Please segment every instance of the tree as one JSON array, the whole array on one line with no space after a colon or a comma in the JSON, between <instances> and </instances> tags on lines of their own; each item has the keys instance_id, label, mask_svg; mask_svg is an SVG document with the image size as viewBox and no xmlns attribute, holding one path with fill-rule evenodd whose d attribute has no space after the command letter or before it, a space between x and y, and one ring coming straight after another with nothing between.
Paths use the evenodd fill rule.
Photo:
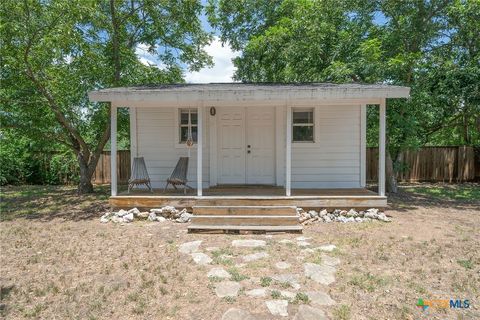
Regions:
<instances>
[{"instance_id":1,"label":"tree","mask_svg":"<svg viewBox=\"0 0 480 320\"><path fill-rule=\"evenodd\" d=\"M149 83L182 82L181 63L188 65L192 71L212 63L203 48L211 40L211 36L203 31L198 17L202 9L199 1L186 1L118 0L100 1L66 0L47 1L33 0L18 1L9 0L2 3L1 14L1 47L2 65L1 80L2 122L21 130L31 137L46 138L66 146L75 153L80 169L79 193L93 192L91 180L100 154L110 137L110 106L105 104L89 103L87 96L88 91L103 87L133 85ZM146 47L149 52L157 55L161 67L141 64L135 52L139 46Z\"/></svg>"},{"instance_id":2,"label":"tree","mask_svg":"<svg viewBox=\"0 0 480 320\"><path fill-rule=\"evenodd\" d=\"M242 55L234 60L237 70L234 76L240 81L281 82L343 82L386 83L412 87L410 99L399 99L388 102L387 115L387 190L396 191L395 169L400 171L402 151L436 141L440 143L449 135L451 126L457 126L463 130L462 136L455 139L456 143L474 144L472 137L478 137L478 129L474 125L479 117L479 69L478 42L479 0L447 1L443 0L421 1L414 0L402 1L389 0L377 1L288 0L268 2L242 1L242 5L234 5L228 0L210 0L208 11L211 23L221 32L223 40L242 50ZM368 140L372 146L378 142L378 113L369 112Z\"/></svg>"}]
</instances>

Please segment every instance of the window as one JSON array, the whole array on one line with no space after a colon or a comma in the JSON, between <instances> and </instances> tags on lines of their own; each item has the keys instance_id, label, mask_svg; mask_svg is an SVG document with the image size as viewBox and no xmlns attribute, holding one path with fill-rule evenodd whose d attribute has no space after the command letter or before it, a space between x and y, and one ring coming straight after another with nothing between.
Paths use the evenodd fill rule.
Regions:
<instances>
[{"instance_id":1,"label":"window","mask_svg":"<svg viewBox=\"0 0 480 320\"><path fill-rule=\"evenodd\" d=\"M180 109L179 124L179 137L180 143L186 143L188 138L189 128L191 128L191 132L192 136L194 142L197 142L198 123L197 118L197 109Z\"/></svg>"},{"instance_id":2,"label":"window","mask_svg":"<svg viewBox=\"0 0 480 320\"><path fill-rule=\"evenodd\" d=\"M293 124L292 133L292 142L314 142L314 114L313 109L293 109L292 126Z\"/></svg>"}]
</instances>

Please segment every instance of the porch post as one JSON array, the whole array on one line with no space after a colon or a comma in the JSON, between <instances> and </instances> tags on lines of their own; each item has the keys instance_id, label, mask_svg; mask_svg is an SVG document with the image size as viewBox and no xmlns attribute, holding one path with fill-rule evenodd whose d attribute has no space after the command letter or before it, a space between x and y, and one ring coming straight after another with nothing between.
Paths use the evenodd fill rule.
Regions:
<instances>
[{"instance_id":1,"label":"porch post","mask_svg":"<svg viewBox=\"0 0 480 320\"><path fill-rule=\"evenodd\" d=\"M198 106L197 117L198 124L197 131L197 196L202 196L202 166L203 146L203 108L202 106Z\"/></svg>"},{"instance_id":2,"label":"porch post","mask_svg":"<svg viewBox=\"0 0 480 320\"><path fill-rule=\"evenodd\" d=\"M380 196L385 196L385 155L386 149L385 151L386 128L386 100L384 99L380 102L379 111L379 164L378 169L379 167L378 178L378 191Z\"/></svg>"},{"instance_id":3,"label":"porch post","mask_svg":"<svg viewBox=\"0 0 480 320\"><path fill-rule=\"evenodd\" d=\"M111 161L110 167L111 175L111 195L116 197L117 193L117 161L116 157L117 153L117 106L111 103L111 134L110 141L111 145L110 149L111 149L110 155Z\"/></svg>"},{"instance_id":4,"label":"porch post","mask_svg":"<svg viewBox=\"0 0 480 320\"><path fill-rule=\"evenodd\" d=\"M286 177L285 182L286 196L291 196L291 152L292 130L292 110L291 106L287 105L286 126L286 161L285 165L286 169Z\"/></svg>"}]
</instances>

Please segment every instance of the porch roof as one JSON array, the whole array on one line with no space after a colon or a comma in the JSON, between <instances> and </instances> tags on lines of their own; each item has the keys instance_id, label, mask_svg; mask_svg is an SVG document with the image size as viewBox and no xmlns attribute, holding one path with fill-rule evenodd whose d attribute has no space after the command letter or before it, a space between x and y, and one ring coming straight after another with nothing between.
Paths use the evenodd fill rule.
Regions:
<instances>
[{"instance_id":1,"label":"porch roof","mask_svg":"<svg viewBox=\"0 0 480 320\"><path fill-rule=\"evenodd\" d=\"M284 84L274 83L210 83L208 84L172 84L145 86L121 87L103 89L92 91L88 94L91 101L129 103L130 102L155 102L159 101L163 103L170 102L181 103L202 101L207 102L230 101L276 101L309 100L377 99L394 98L409 98L410 89L409 87L380 84L361 84L357 83L347 84L317 83Z\"/></svg>"}]
</instances>

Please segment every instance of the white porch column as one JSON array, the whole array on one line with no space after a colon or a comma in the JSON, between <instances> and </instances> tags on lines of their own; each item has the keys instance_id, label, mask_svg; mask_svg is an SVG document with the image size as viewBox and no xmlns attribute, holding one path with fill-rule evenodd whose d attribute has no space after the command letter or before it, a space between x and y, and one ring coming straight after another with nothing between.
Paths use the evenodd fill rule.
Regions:
<instances>
[{"instance_id":1,"label":"white porch column","mask_svg":"<svg viewBox=\"0 0 480 320\"><path fill-rule=\"evenodd\" d=\"M383 99L380 104L379 109L379 164L378 169L379 167L378 178L378 191L380 196L385 196L385 155L386 149L385 151L386 129L386 101L387 100Z\"/></svg>"},{"instance_id":2,"label":"white porch column","mask_svg":"<svg viewBox=\"0 0 480 320\"><path fill-rule=\"evenodd\" d=\"M197 128L197 196L202 196L202 168L203 158L202 160L203 154L203 125L204 127L203 118L203 108L202 106L198 106L197 115L197 119L198 123Z\"/></svg>"},{"instance_id":3,"label":"white porch column","mask_svg":"<svg viewBox=\"0 0 480 320\"><path fill-rule=\"evenodd\" d=\"M287 106L286 123L286 160L285 164L286 172L285 182L286 196L291 196L291 152L292 130L292 110L291 106Z\"/></svg>"},{"instance_id":4,"label":"white porch column","mask_svg":"<svg viewBox=\"0 0 480 320\"><path fill-rule=\"evenodd\" d=\"M116 197L117 193L117 137L117 106L111 103L111 135L110 139L111 147L110 146L111 151L110 155L111 155L111 165L110 169L111 171L111 195Z\"/></svg>"}]
</instances>

